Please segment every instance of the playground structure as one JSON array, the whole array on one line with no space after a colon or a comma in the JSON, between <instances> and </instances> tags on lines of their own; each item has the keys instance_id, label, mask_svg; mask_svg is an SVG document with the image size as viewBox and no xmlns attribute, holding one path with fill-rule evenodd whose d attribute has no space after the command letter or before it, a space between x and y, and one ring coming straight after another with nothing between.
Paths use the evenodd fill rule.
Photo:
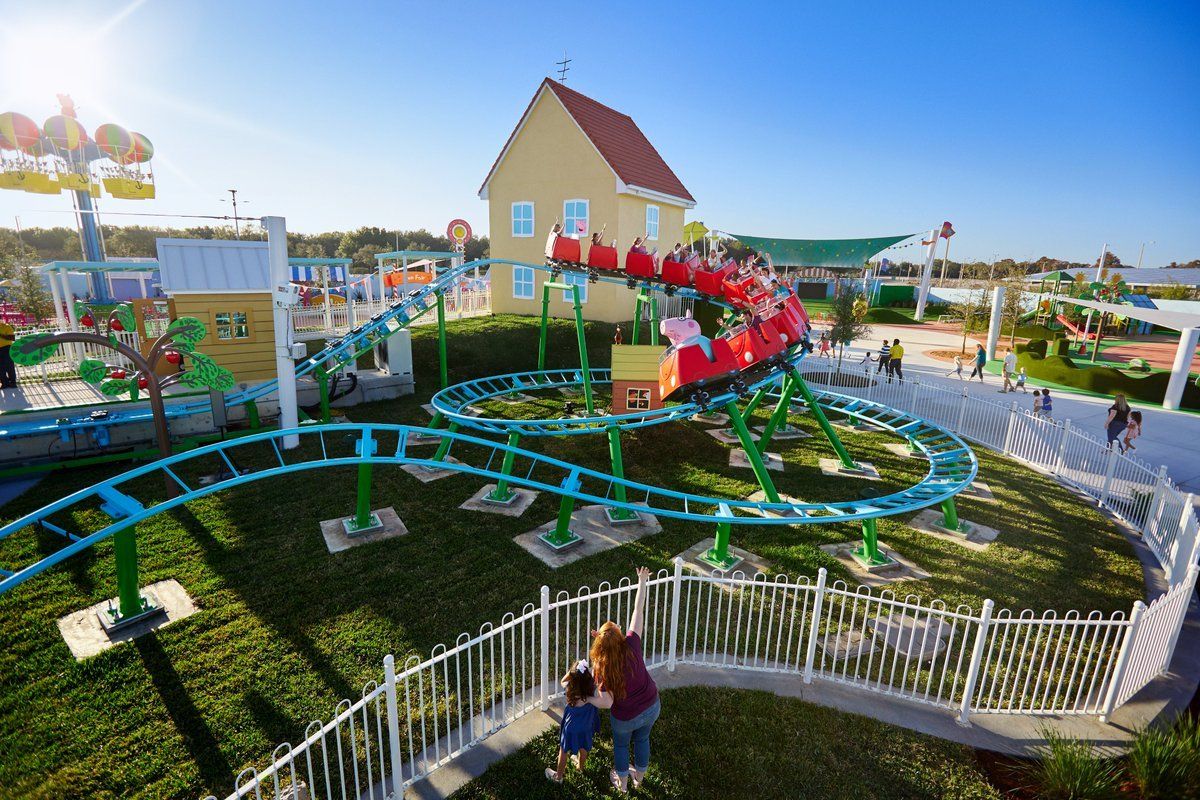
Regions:
<instances>
[{"instance_id":1,"label":"playground structure","mask_svg":"<svg viewBox=\"0 0 1200 800\"><path fill-rule=\"evenodd\" d=\"M355 465L359 473L354 515L343 521L348 536L376 530L380 522L370 507L371 471L376 464L394 464L469 474L494 480L497 487L485 500L500 507L511 502L513 487L550 492L561 497L558 521L541 541L556 551L581 540L570 528L575 502L602 505L611 524L634 520L641 514L714 524L715 544L703 559L713 567L730 570L741 560L729 552L732 525L787 525L859 521L864 538L854 557L869 569L890 563L877 546L876 519L940 504L947 529L960 529L953 498L973 481L978 464L970 448L949 431L888 407L827 392L811 392L795 368L805 354L798 342L805 324L798 315L784 354L768 354L760 365L746 360L743 380L714 384L706 397L694 394L682 403L616 415L596 407L593 389L610 383L610 372L589 367L579 298L580 284L557 280L564 273L575 273L595 281L633 281L626 273L590 274L585 265L553 259L551 265L515 264L552 273L543 286L544 305L552 292L572 292L580 360L579 369L545 369L548 315L541 315L537 370L481 378L450 386L447 378L444 294L463 276L504 262L460 262L395 301L382 312L295 366L288 378L314 373L322 387L322 419L311 425L253 432L153 461L27 515L0 529L0 540L32 527L60 535L66 546L30 564L1 568L0 594L110 536L118 536L118 594L113 620L137 619L148 610L139 592L135 524L194 498L263 478L327 466ZM915 485L891 494L844 502L802 502L779 495L762 457L791 410L807 407L828 439L844 473L863 474L826 417L827 410L901 436L929 459L929 472ZM328 378L342 365L379 346L431 310L437 314L441 390L433 396L434 419L429 426L327 424L329 409ZM621 431L685 420L711 408L724 409L764 495L762 500L705 497L630 481L623 474ZM478 413L472 406L506 396L561 388L583 392L585 411L546 419L511 419ZM650 303L653 339L657 340L656 295L670 291L715 303L728 312L722 330L737 331L741 308L754 307L740 283L731 280L723 298L667 282L653 271L636 277L638 310ZM521 438L602 434L608 438L612 469L606 474L520 448ZM0 432L7 439L66 429L120 426L146 420L150 411L118 411L98 421L92 415L11 426ZM100 503L113 522L96 532L75 531L58 521L79 503ZM268 394L289 391L277 379L226 394L224 406L244 405L251 409ZM172 487L164 501L154 503L139 494L137 478L155 473ZM279 466L252 471L240 468L241 455L261 446L269 447ZM211 400L168 406L162 418L178 419L211 411ZM206 462L215 467L215 478L202 487L182 478L183 467ZM765 428L756 440L745 423L756 409L769 401L776 405ZM35 336L18 341L13 347L23 354L45 345ZM760 303L791 309L795 298L760 297ZM432 454L415 454L413 440L437 444ZM504 436L504 443L463 432Z\"/></svg>"}]
</instances>

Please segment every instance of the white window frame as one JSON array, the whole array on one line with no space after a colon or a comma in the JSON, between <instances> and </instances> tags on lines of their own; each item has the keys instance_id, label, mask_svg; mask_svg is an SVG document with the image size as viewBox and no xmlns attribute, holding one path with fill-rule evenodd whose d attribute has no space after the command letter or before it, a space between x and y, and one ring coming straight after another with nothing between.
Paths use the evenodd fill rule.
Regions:
<instances>
[{"instance_id":1,"label":"white window frame","mask_svg":"<svg viewBox=\"0 0 1200 800\"><path fill-rule=\"evenodd\" d=\"M532 201L516 201L511 204L510 219L510 228L513 238L531 238L535 235L536 229L536 216L535 203ZM525 220L517 218L516 213L517 207L528 206L530 211L529 224L529 233L516 233L516 227L518 222L524 223Z\"/></svg>"},{"instance_id":2,"label":"white window frame","mask_svg":"<svg viewBox=\"0 0 1200 800\"><path fill-rule=\"evenodd\" d=\"M659 237L661 214L660 206L649 204L646 207L646 237L648 240L657 241ZM653 233L651 233L651 228L650 213L653 208L654 212Z\"/></svg>"},{"instance_id":3,"label":"white window frame","mask_svg":"<svg viewBox=\"0 0 1200 800\"><path fill-rule=\"evenodd\" d=\"M626 398L626 411L650 410L651 400L651 390L646 388L634 387L627 387ZM641 405L644 401L645 405Z\"/></svg>"},{"instance_id":4,"label":"white window frame","mask_svg":"<svg viewBox=\"0 0 1200 800\"><path fill-rule=\"evenodd\" d=\"M582 238L588 234L590 230L590 202L587 198L564 199L563 208L563 233L569 236L576 235ZM578 221L578 217L572 215L568 215L567 211L568 205L573 203L583 203L585 206L585 214L582 218L584 222L584 231L579 231L576 226L568 225L568 220L571 219Z\"/></svg>"},{"instance_id":5,"label":"white window frame","mask_svg":"<svg viewBox=\"0 0 1200 800\"><path fill-rule=\"evenodd\" d=\"M534 270L530 267L514 266L512 271L513 281L513 299L534 300L535 282ZM518 292L518 285L528 283L529 288L527 296ZM528 281L518 279L518 276L523 276L528 274Z\"/></svg>"},{"instance_id":6,"label":"white window frame","mask_svg":"<svg viewBox=\"0 0 1200 800\"><path fill-rule=\"evenodd\" d=\"M580 305L588 303L588 276L580 273L564 273L562 276L562 282L568 285L580 286ZM573 292L563 289L562 296L563 301L569 303L573 303Z\"/></svg>"}]
</instances>

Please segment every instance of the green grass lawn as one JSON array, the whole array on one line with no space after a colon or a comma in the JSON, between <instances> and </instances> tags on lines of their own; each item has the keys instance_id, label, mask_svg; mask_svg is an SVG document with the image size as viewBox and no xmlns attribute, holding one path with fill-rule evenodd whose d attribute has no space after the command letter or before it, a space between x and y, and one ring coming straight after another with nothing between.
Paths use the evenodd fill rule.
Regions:
<instances>
[{"instance_id":1,"label":"green grass lawn","mask_svg":"<svg viewBox=\"0 0 1200 800\"><path fill-rule=\"evenodd\" d=\"M138 526L143 583L177 578L197 602L199 614L84 662L73 661L54 621L115 593L111 542L106 542L0 597L0 798L123 797L191 797L229 791L232 776L249 763L263 764L277 742L300 739L305 724L380 676L383 654L420 655L534 600L542 583L557 591L630 575L637 564L666 569L674 555L713 533L710 526L663 520L663 533L552 571L512 542L514 536L555 518L559 499L545 494L519 519L456 509L479 488L479 481L462 475L423 485L399 469L376 468L372 504L395 507L410 535L330 556L316 523L353 512L355 470L343 467L295 474L208 496ZM1114 611L1142 596L1141 567L1116 527L1053 481L982 451L981 473L1000 502L960 501L961 516L1002 530L999 542L979 553L908 530L903 519L880 521L879 538L933 574L928 580L894 585L894 592L941 598L951 607L992 597L999 606ZM633 480L711 495L742 497L756 490L750 471L727 468L728 450L697 425L674 424L635 431L622 437L626 473ZM788 464L785 474L773 473L780 491L807 499L850 499L868 485L891 490L920 479L922 462L891 454L883 434L845 434L845 442L855 457L875 463L886 478L881 484L822 476L814 462L830 450L819 437L776 446ZM535 367L536 320L499 316L454 323L449 341L451 381ZM726 750L751 754L766 780L783 774L774 750L784 741L785 760L821 763L846 744L805 705L777 717L740 719ZM858 538L853 524L796 528L734 528L733 542L770 560L780 573L813 575L822 565L841 578L846 574L818 545ZM412 333L418 395L349 409L353 422L426 423L422 408L436 383L436 330L422 326ZM123 469L111 465L56 473L0 511L4 522ZM697 750L705 738L678 725L656 732L665 791L694 796L708 785L666 768L677 730L679 754ZM581 465L605 469L608 458L604 436L572 437L521 443ZM26 563L61 546L55 536L27 532L0 543L0 564ZM577 365L573 326L557 321L551 331L548 367ZM612 326L588 323L590 359L594 366L608 365ZM959 774L952 748L927 746L929 770ZM791 700L728 700L738 708L790 708ZM107 520L96 510L79 514L78 527L95 530ZM839 721L851 744L868 722ZM251 467L274 458L268 450L243 461ZM900 767L899 749L892 751L890 774ZM792 421L816 432L806 414Z\"/></svg>"},{"instance_id":2,"label":"green grass lawn","mask_svg":"<svg viewBox=\"0 0 1200 800\"><path fill-rule=\"evenodd\" d=\"M891 726L873 720L758 691L693 687L662 692L662 713L652 733L651 769L643 786L634 796L652 798L842 798L861 800L913 798L998 799L1001 795L980 772L970 748ZM550 783L542 773L557 758L557 730L542 735L518 752L493 765L484 775L452 795L453 800L592 798L614 797L606 780L613 761L607 720L582 774L571 766L562 787Z\"/></svg>"}]
</instances>

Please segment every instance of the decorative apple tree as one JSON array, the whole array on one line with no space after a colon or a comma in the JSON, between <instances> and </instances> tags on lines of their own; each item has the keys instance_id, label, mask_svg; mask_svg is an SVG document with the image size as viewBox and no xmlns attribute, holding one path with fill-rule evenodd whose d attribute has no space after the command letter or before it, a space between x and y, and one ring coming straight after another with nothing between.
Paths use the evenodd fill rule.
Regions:
<instances>
[{"instance_id":1,"label":"decorative apple tree","mask_svg":"<svg viewBox=\"0 0 1200 800\"><path fill-rule=\"evenodd\" d=\"M93 331L37 333L18 338L10 348L13 361L24 366L35 366L54 356L60 345L71 343L93 344L113 350L135 366L132 371L99 359L85 358L79 363L78 374L85 382L98 386L101 393L115 397L127 394L131 400L137 400L141 391L146 391L153 417L157 444L161 456L170 455L170 440L163 399L163 390L178 383L196 389L206 388L224 392L234 387L234 377L229 371L217 365L212 358L196 351L195 347L207 334L204 324L194 317L181 317L171 322L164 333L156 339L145 356L119 339L118 332L135 330L136 323L132 308L127 304L119 305L108 314L103 331L95 313L80 302L75 306L80 324ZM158 375L157 370L163 361L179 370L165 376Z\"/></svg>"}]
</instances>

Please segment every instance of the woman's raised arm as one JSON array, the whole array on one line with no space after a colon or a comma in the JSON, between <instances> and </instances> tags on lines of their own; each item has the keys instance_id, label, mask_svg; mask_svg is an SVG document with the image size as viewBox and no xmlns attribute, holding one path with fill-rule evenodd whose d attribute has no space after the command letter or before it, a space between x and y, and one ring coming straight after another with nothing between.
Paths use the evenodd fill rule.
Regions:
<instances>
[{"instance_id":1,"label":"woman's raised arm","mask_svg":"<svg viewBox=\"0 0 1200 800\"><path fill-rule=\"evenodd\" d=\"M646 600L646 585L651 571L645 567L639 567L636 571L638 580L633 609L627 630L628 633L636 633L640 638L643 634L644 612Z\"/></svg>"}]
</instances>

